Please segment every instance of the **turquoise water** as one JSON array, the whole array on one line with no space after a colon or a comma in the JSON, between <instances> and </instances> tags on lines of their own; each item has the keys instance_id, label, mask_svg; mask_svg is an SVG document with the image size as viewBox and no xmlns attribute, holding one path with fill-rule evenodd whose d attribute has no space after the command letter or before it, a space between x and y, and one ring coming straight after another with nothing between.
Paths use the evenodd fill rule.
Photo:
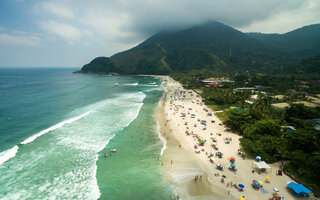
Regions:
<instances>
[{"instance_id":1,"label":"turquoise water","mask_svg":"<svg viewBox=\"0 0 320 200\"><path fill-rule=\"evenodd\" d=\"M0 182L0 199L167 199L171 199L171 189L168 183L163 182L159 159L162 144L158 139L157 127L154 117L155 108L162 93L159 79L147 77L103 76L72 74L72 69L0 69ZM110 154L111 148L117 148L117 152L108 157L103 157L104 152Z\"/></svg>"}]
</instances>

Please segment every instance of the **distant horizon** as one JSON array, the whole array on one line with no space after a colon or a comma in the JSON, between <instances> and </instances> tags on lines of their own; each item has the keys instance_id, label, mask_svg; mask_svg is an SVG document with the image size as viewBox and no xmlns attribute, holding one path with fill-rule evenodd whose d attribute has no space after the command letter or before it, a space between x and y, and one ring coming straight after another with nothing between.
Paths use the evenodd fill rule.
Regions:
<instances>
[{"instance_id":1,"label":"distant horizon","mask_svg":"<svg viewBox=\"0 0 320 200\"><path fill-rule=\"evenodd\" d=\"M17 69L22 68L27 69L27 68L32 69L47 68L45 69L53 68L51 69L60 68L80 68L76 66L0 66L0 69ZM80 69L82 67L81 65Z\"/></svg>"}]
</instances>

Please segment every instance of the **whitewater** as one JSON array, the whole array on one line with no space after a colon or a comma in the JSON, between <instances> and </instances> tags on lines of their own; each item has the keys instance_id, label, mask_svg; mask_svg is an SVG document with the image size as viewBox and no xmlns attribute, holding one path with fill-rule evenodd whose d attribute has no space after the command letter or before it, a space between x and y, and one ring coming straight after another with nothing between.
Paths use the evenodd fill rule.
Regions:
<instances>
[{"instance_id":1,"label":"whitewater","mask_svg":"<svg viewBox=\"0 0 320 200\"><path fill-rule=\"evenodd\" d=\"M137 198L131 199L140 199L152 188L157 188L162 199L170 199L170 187L164 186L159 177L160 173L159 162L153 155L162 153L163 144L159 142L153 143L158 136L156 123L152 117L162 90L156 88L151 91L149 85L160 85L160 80L150 77L125 77L73 75L70 70L32 71L8 71L10 79L0 79L0 86L4 80L11 87L0 87L0 93L7 97L0 106L1 111L0 144L0 199L96 199L100 198L117 199L134 194ZM131 180L138 184L151 186L138 189L132 187L128 187L127 182ZM114 147L119 148L119 152L106 159L103 155ZM141 132L143 132L145 145L141 145ZM134 166L136 173L132 174L128 169ZM113 193L115 185L122 193ZM128 152L134 152L136 149L138 154L133 157ZM135 164L138 160L146 165L142 166ZM120 164L128 167L122 168L112 166ZM138 183L136 176L141 178ZM149 168L147 176L145 170ZM116 184L110 185L111 181ZM129 140L135 138L133 142ZM11 120L7 120L10 116Z\"/></svg>"}]
</instances>

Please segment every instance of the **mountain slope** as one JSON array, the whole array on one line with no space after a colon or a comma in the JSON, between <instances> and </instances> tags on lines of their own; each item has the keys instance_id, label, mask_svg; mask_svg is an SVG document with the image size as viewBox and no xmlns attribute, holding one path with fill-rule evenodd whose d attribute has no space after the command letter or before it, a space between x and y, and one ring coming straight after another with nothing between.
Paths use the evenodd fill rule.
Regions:
<instances>
[{"instance_id":1,"label":"mountain slope","mask_svg":"<svg viewBox=\"0 0 320 200\"><path fill-rule=\"evenodd\" d=\"M285 34L271 34L249 33L243 33L231 27L215 21L211 21L182 31L172 32L161 32L154 35L139 45L129 50L116 54L109 58L103 57L97 58L82 68L82 72L104 72L102 73L116 72L122 74L167 74L173 71L188 71L194 69L208 69L225 71L238 70L271 71L281 66L291 65L302 59L305 59L320 53L320 25L307 26Z\"/></svg>"}]
</instances>

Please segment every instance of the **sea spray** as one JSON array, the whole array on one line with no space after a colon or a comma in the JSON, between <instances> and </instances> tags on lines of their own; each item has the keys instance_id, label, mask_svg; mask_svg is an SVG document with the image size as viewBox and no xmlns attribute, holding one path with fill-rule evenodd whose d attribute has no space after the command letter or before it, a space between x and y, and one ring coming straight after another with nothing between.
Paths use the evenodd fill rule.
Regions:
<instances>
[{"instance_id":1,"label":"sea spray","mask_svg":"<svg viewBox=\"0 0 320 200\"><path fill-rule=\"evenodd\" d=\"M14 147L10 149L0 153L0 165L1 165L10 159L14 157L15 157L16 153L17 153L19 148L18 147L16 144Z\"/></svg>"}]
</instances>

